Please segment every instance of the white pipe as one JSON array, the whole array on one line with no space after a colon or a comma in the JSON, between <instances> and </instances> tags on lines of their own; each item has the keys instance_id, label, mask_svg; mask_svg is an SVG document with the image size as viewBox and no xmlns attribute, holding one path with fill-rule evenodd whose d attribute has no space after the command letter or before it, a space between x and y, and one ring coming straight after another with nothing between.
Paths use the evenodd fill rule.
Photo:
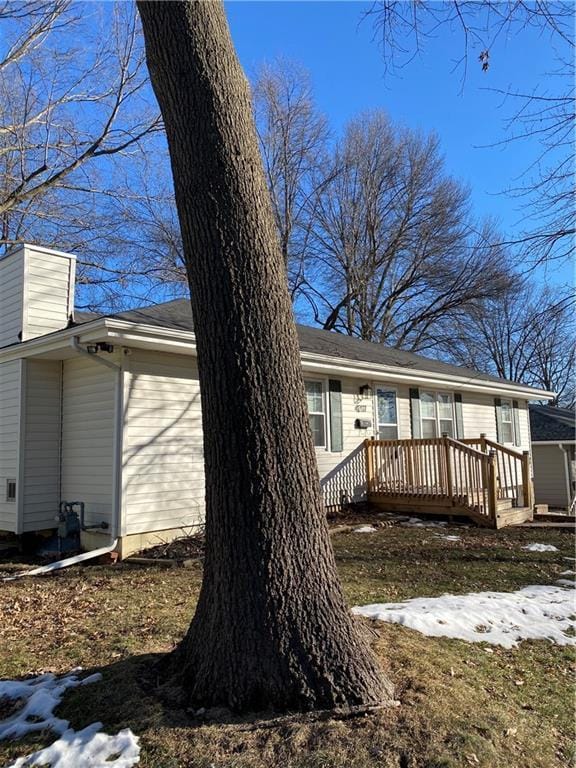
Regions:
<instances>
[{"instance_id":1,"label":"white pipe","mask_svg":"<svg viewBox=\"0 0 576 768\"><path fill-rule=\"evenodd\" d=\"M566 487L566 508L569 509L571 502L570 471L570 463L569 454L567 450L564 445L560 444L559 447L562 452L563 452L564 456L565 481Z\"/></svg>"},{"instance_id":2,"label":"white pipe","mask_svg":"<svg viewBox=\"0 0 576 768\"><path fill-rule=\"evenodd\" d=\"M118 540L114 538L114 541L108 546L94 550L71 557L26 571L23 571L8 577L4 577L1 581L10 581L18 579L24 576L32 576L45 574L57 570L86 561L111 552L117 547Z\"/></svg>"},{"instance_id":3,"label":"white pipe","mask_svg":"<svg viewBox=\"0 0 576 768\"><path fill-rule=\"evenodd\" d=\"M115 387L114 443L113 450L113 498L111 534L117 544L119 534L119 525L121 502L121 480L123 413L123 367L109 360L88 352L80 343L78 336L74 336L71 341L72 347L82 355L113 370L116 378Z\"/></svg>"},{"instance_id":4,"label":"white pipe","mask_svg":"<svg viewBox=\"0 0 576 768\"><path fill-rule=\"evenodd\" d=\"M107 546L29 570L20 572L8 577L4 577L1 581L8 581L15 580L24 576L32 576L41 575L87 561L114 551L118 543L119 492L120 488L119 476L116 468L114 483L114 496L112 528L112 534L115 538ZM116 467L120 461L122 406L122 367L96 355L91 354L79 344L79 337L73 337L72 346L78 352L114 370L116 377L116 400L114 456Z\"/></svg>"}]
</instances>

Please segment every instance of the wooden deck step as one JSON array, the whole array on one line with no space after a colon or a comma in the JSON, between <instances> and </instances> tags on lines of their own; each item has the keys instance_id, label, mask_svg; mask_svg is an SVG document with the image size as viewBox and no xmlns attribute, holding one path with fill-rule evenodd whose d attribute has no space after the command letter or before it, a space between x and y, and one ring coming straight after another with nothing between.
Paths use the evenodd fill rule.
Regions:
<instances>
[{"instance_id":1,"label":"wooden deck step","mask_svg":"<svg viewBox=\"0 0 576 768\"><path fill-rule=\"evenodd\" d=\"M533 511L531 507L513 507L510 509L503 510L497 512L496 519L496 528L498 529L509 526L520 525L533 519Z\"/></svg>"},{"instance_id":2,"label":"wooden deck step","mask_svg":"<svg viewBox=\"0 0 576 768\"><path fill-rule=\"evenodd\" d=\"M510 509L513 507L512 498L502 498L497 500L497 512Z\"/></svg>"}]
</instances>

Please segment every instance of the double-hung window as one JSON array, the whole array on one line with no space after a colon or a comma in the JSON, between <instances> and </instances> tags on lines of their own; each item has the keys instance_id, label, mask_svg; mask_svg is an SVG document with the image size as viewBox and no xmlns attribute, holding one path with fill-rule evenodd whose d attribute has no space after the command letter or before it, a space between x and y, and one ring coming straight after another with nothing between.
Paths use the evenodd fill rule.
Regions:
<instances>
[{"instance_id":1,"label":"double-hung window","mask_svg":"<svg viewBox=\"0 0 576 768\"><path fill-rule=\"evenodd\" d=\"M502 433L500 437L501 442L505 444L514 444L513 406L510 400L502 400L500 412L501 418L501 431Z\"/></svg>"},{"instance_id":2,"label":"double-hung window","mask_svg":"<svg viewBox=\"0 0 576 768\"><path fill-rule=\"evenodd\" d=\"M398 439L397 408L396 394L395 390L389 388L376 386L376 402L377 424L379 439L386 440L393 440Z\"/></svg>"},{"instance_id":3,"label":"double-hung window","mask_svg":"<svg viewBox=\"0 0 576 768\"><path fill-rule=\"evenodd\" d=\"M312 431L314 447L326 447L326 418L324 388L322 381L314 380L305 380L305 390L308 409L310 427Z\"/></svg>"},{"instance_id":4,"label":"double-hung window","mask_svg":"<svg viewBox=\"0 0 576 768\"><path fill-rule=\"evenodd\" d=\"M438 437L445 433L454 438L454 402L452 393L436 392L420 392L420 403L422 430L422 438L431 438Z\"/></svg>"}]
</instances>

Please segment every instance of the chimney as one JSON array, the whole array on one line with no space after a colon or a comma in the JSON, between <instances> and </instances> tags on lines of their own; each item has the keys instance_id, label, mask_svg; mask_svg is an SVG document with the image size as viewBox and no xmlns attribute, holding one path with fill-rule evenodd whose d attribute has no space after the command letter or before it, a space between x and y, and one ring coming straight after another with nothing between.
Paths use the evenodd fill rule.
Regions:
<instances>
[{"instance_id":1,"label":"chimney","mask_svg":"<svg viewBox=\"0 0 576 768\"><path fill-rule=\"evenodd\" d=\"M11 249L0 261L0 348L66 328L73 317L76 256L35 245L19 244Z\"/></svg>"}]
</instances>

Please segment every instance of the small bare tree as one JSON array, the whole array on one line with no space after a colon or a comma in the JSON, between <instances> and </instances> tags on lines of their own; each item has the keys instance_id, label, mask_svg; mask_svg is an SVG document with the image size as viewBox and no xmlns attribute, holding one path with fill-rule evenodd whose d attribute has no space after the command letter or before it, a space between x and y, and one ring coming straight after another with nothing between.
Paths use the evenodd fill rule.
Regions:
<instances>
[{"instance_id":1,"label":"small bare tree","mask_svg":"<svg viewBox=\"0 0 576 768\"><path fill-rule=\"evenodd\" d=\"M501 297L478 304L466 315L459 318L452 331L449 343L445 343L445 354L456 362L478 370L491 372L500 377L555 392L557 396L553 404L570 406L574 402L575 344L574 298L570 290L536 286L532 283L518 278L515 285Z\"/></svg>"}]
</instances>

